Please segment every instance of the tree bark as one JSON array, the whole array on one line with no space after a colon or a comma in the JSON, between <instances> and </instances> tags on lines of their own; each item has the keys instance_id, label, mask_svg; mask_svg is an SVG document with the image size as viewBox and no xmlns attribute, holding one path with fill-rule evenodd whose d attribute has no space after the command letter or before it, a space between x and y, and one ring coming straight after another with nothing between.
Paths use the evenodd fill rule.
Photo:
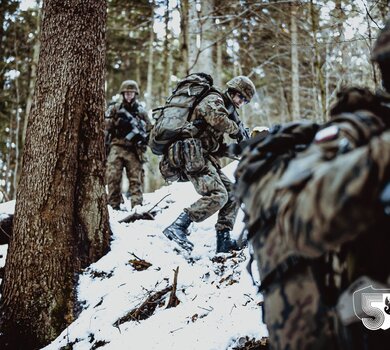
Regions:
<instances>
[{"instance_id":1,"label":"tree bark","mask_svg":"<svg viewBox=\"0 0 390 350\"><path fill-rule=\"evenodd\" d=\"M146 109L149 110L152 108L153 98L152 93L153 95L153 85L154 63L154 59L153 55L154 47L154 30L153 26L154 22L154 11L152 8L152 11L150 19L151 22L150 27L149 45L148 52L148 65L147 76L146 99Z\"/></svg>"},{"instance_id":2,"label":"tree bark","mask_svg":"<svg viewBox=\"0 0 390 350\"><path fill-rule=\"evenodd\" d=\"M43 2L41 44L34 101L29 117L21 176L17 194L13 232L7 256L0 309L0 349L38 349L49 343L74 319L76 274L81 267L97 260L107 251L109 244L108 214L104 184L104 153L103 130L106 5L105 0L48 0Z\"/></svg>"},{"instance_id":3,"label":"tree bark","mask_svg":"<svg viewBox=\"0 0 390 350\"><path fill-rule=\"evenodd\" d=\"M298 45L298 32L296 20L297 12L297 7L295 4L291 4L291 64L292 86L292 119L295 120L300 118L299 86L299 68Z\"/></svg>"},{"instance_id":4,"label":"tree bark","mask_svg":"<svg viewBox=\"0 0 390 350\"><path fill-rule=\"evenodd\" d=\"M163 88L163 95L165 100L170 94L170 87L172 71L171 45L170 41L171 33L169 26L169 22L170 16L171 11L169 7L169 0L166 0L166 8L164 16L165 29L165 33L163 49L163 65L164 69Z\"/></svg>"},{"instance_id":5,"label":"tree bark","mask_svg":"<svg viewBox=\"0 0 390 350\"><path fill-rule=\"evenodd\" d=\"M322 63L319 46L317 41L317 37L319 17L318 13L316 10L312 0L310 2L310 11L312 32L313 40L314 58L313 63L314 67L314 71L316 79L316 89L319 94L320 106L319 114L317 114L317 120L322 123L325 119L325 116L327 112L325 79L322 71L323 61Z\"/></svg>"},{"instance_id":6,"label":"tree bark","mask_svg":"<svg viewBox=\"0 0 390 350\"><path fill-rule=\"evenodd\" d=\"M26 104L25 116L23 126L23 134L22 138L23 144L25 141L27 128L28 116L30 112L33 100L35 86L36 78L36 73L38 61L40 46L40 38L39 40L40 32L41 11L39 8L39 0L38 0L36 6L37 14L36 23L37 27L35 40L33 48L33 53L31 65L31 72L29 78L29 86L27 99Z\"/></svg>"},{"instance_id":7,"label":"tree bark","mask_svg":"<svg viewBox=\"0 0 390 350\"><path fill-rule=\"evenodd\" d=\"M189 72L204 72L213 75L214 71L213 54L214 26L214 22L212 18L212 14L214 10L214 1L208 0L202 0L198 1L190 1L189 4Z\"/></svg>"},{"instance_id":8,"label":"tree bark","mask_svg":"<svg viewBox=\"0 0 390 350\"><path fill-rule=\"evenodd\" d=\"M183 77L189 74L189 43L188 45L189 35L189 0L180 0L180 27L181 31L180 36L180 43L182 63L180 77Z\"/></svg>"}]
</instances>

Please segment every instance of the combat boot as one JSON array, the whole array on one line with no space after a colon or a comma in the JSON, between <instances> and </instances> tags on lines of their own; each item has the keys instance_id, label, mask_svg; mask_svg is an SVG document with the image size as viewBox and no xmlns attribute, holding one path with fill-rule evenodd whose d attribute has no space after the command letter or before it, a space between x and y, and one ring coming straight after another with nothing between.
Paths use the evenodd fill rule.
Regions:
<instances>
[{"instance_id":1,"label":"combat boot","mask_svg":"<svg viewBox=\"0 0 390 350\"><path fill-rule=\"evenodd\" d=\"M187 229L190 225L192 221L187 213L183 211L179 216L171 225L164 229L163 234L169 239L174 241L178 244L183 248L191 252L193 245L187 238L188 233L189 234Z\"/></svg>"},{"instance_id":2,"label":"combat boot","mask_svg":"<svg viewBox=\"0 0 390 350\"><path fill-rule=\"evenodd\" d=\"M223 229L225 230L221 230L217 231L217 244L216 253L227 253L232 250L239 250L240 248L236 240L231 238L230 235L230 231L227 229Z\"/></svg>"}]
</instances>

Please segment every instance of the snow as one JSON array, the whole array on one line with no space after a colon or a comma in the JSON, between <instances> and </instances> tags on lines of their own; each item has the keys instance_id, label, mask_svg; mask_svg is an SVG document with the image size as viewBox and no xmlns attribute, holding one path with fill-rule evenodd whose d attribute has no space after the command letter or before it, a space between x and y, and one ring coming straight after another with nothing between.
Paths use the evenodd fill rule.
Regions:
<instances>
[{"instance_id":1,"label":"snow","mask_svg":"<svg viewBox=\"0 0 390 350\"><path fill-rule=\"evenodd\" d=\"M56 350L72 343L72 350L85 350L93 348L108 350L126 349L130 346L141 349L200 350L218 350L233 349L245 336L258 340L269 335L261 319L261 309L259 303L263 300L246 269L249 259L249 252L247 247L237 254L219 254L215 261L215 233L214 226L218 215L214 215L202 223L193 223L190 228L191 234L189 238L194 244L194 251L190 254L179 251L176 244L165 237L162 232L181 212L183 208L189 205L199 197L190 183L174 183L144 196L146 206L133 208L132 212L140 213L150 210L157 212L154 220L139 220L129 224L117 222L129 215L129 211L110 211L110 223L113 234L110 252L82 272L77 289L78 299L82 306L82 310L77 319L50 344L43 349L48 350ZM118 325L117 321L142 304L151 295L173 284L174 272L178 267L176 296L181 301L176 307L166 308L170 293L149 318L138 321L128 321ZM152 264L148 269L141 271L135 270L128 260L142 259ZM243 229L242 212L239 213L232 235L236 239ZM0 213L13 213L14 202L0 205ZM231 178L237 163L235 162L224 168L224 172ZM257 265L253 263L254 279L258 285ZM124 203L130 209L129 202ZM4 260L0 260L0 264L4 265Z\"/></svg>"}]
</instances>

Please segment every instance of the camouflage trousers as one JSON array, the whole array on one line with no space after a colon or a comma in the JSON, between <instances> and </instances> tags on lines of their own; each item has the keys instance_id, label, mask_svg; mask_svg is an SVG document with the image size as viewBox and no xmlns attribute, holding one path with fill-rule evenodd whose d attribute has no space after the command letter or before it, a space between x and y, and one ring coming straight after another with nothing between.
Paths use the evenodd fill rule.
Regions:
<instances>
[{"instance_id":1,"label":"camouflage trousers","mask_svg":"<svg viewBox=\"0 0 390 350\"><path fill-rule=\"evenodd\" d=\"M342 349L340 341L338 337L338 331L341 327L334 309L327 306L323 303L315 280L310 269L307 267L289 278L280 282L273 284L264 294L263 315L264 321L267 326L269 332L270 348L273 350L317 350Z\"/></svg>"},{"instance_id":2,"label":"camouflage trousers","mask_svg":"<svg viewBox=\"0 0 390 350\"><path fill-rule=\"evenodd\" d=\"M121 188L123 168L125 169L129 182L129 191L131 194L131 201L132 207L138 205L142 205L143 197L144 170L136 150L130 149L117 145L111 145L110 151L107 159L106 178L108 189L108 203L113 207L118 207L123 201Z\"/></svg>"},{"instance_id":3,"label":"camouflage trousers","mask_svg":"<svg viewBox=\"0 0 390 350\"><path fill-rule=\"evenodd\" d=\"M189 208L185 208L184 211L187 212L191 220L195 222L202 222L218 211L218 219L215 227L217 231L220 230L227 229L232 230L234 225L238 209L238 206L233 197L233 184L222 171L218 168L209 160L207 159L205 169L199 174L186 174L196 190L202 197L192 204Z\"/></svg>"}]
</instances>

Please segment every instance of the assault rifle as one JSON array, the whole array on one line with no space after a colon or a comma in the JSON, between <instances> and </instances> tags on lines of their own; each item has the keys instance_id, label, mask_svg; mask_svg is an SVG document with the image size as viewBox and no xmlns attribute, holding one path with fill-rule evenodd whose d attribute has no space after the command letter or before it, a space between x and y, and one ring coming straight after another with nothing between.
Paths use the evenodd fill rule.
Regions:
<instances>
[{"instance_id":1,"label":"assault rifle","mask_svg":"<svg viewBox=\"0 0 390 350\"><path fill-rule=\"evenodd\" d=\"M238 114L234 106L230 106L228 110L229 112L229 118L237 124L239 128L239 133L233 137L237 139L237 143L229 144L227 152L227 156L233 159L239 159L238 157L241 155L245 147L246 147L252 143L248 130L240 119Z\"/></svg>"},{"instance_id":2,"label":"assault rifle","mask_svg":"<svg viewBox=\"0 0 390 350\"><path fill-rule=\"evenodd\" d=\"M119 136L122 137L122 134L126 140L131 141L139 145L146 145L148 140L148 136L146 130L146 123L142 120L135 117L129 112L124 108L120 108L117 113L119 120L118 124L119 128L124 130L119 130Z\"/></svg>"},{"instance_id":3,"label":"assault rifle","mask_svg":"<svg viewBox=\"0 0 390 350\"><path fill-rule=\"evenodd\" d=\"M229 118L237 124L239 128L239 133L234 137L236 138L238 143L242 142L244 140L248 140L250 137L249 133L247 128L245 128L243 122L241 121L237 112L233 105L231 105L228 110L229 114Z\"/></svg>"}]
</instances>

